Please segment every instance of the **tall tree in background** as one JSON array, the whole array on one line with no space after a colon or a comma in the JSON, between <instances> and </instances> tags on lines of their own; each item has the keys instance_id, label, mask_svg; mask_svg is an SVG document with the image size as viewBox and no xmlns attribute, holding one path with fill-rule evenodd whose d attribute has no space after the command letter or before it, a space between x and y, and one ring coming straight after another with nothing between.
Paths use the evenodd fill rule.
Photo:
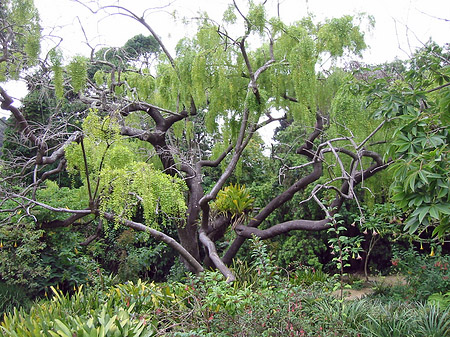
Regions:
<instances>
[{"instance_id":1,"label":"tall tree in background","mask_svg":"<svg viewBox=\"0 0 450 337\"><path fill-rule=\"evenodd\" d=\"M13 107L11 97L2 89L2 108L12 112L25 142L31 146L34 156L22 164L33 169L33 182L26 186L20 184L20 174L4 179L0 192L4 201L16 205L2 211L11 215L3 221L13 221L20 212L43 227L67 226L95 221L101 226L107 221L147 232L178 251L191 271L201 272L205 266L215 265L230 281L235 277L227 267L245 240L253 235L266 239L294 230L323 230L333 224L333 217L346 200L355 199L355 187L387 166L381 155L369 148L371 140L383 126L384 122L370 130L361 130L357 138L348 128L335 134L326 132L333 123L330 107L340 81L330 73L317 73L316 68L325 58L336 59L345 55L357 55L366 47L358 18L347 16L318 24L307 18L290 25L285 24L278 18L268 18L263 4L250 1L245 5L231 4L224 14L224 21L220 26L205 16L197 21L198 27L196 36L183 38L177 45L175 56L170 52L146 18L118 5L90 9L96 13L111 10L141 23L151 35L151 39L136 38L128 52L116 51L116 57L110 60L106 49L103 61L76 56L67 66L63 66L62 57L56 49L50 53L48 69L54 71L50 83L60 100L66 95L75 95L92 109L80 129L71 133L68 128L43 133L30 125L21 110ZM224 189L242 162L242 157L257 130L269 123L290 117L302 125L299 141L292 144L297 156L302 159L294 169L304 172L255 214L245 217L251 207L251 198L237 186ZM291 219L264 229L258 228L269 216L309 185L314 185L306 202L316 202L322 211L322 219ZM61 205L47 201L55 188L53 184L42 185L48 178L66 169L82 178L82 186L67 192L78 196L71 204ZM221 258L218 253L216 244L230 227L237 233ZM178 242L164 232L165 221L176 221ZM203 178L212 169L221 167L216 179L206 186ZM149 56L159 49L152 41L156 41L163 52L153 63L147 62ZM88 72L91 62L102 65L94 74ZM52 171L45 170L45 165L59 163ZM141 223L135 220L138 213L143 214ZM324 192L328 198L320 199Z\"/></svg>"}]
</instances>

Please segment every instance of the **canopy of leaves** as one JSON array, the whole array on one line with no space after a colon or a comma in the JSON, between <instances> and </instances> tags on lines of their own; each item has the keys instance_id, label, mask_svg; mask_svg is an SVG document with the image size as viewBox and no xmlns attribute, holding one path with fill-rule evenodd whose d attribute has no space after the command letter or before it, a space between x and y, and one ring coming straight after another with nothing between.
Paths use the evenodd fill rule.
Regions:
<instances>
[{"instance_id":1,"label":"canopy of leaves","mask_svg":"<svg viewBox=\"0 0 450 337\"><path fill-rule=\"evenodd\" d=\"M102 65L89 68L89 77L93 77L97 85L113 86L114 91L118 96L143 100L171 111L179 112L190 107L194 101L198 111L206 108L205 121L208 132L220 132L225 143L236 137L242 112L245 108L251 111L251 123L257 123L263 114L273 108L286 110L296 120L315 122L315 107L328 104L323 102L324 88L318 80L315 67L322 58L336 58L346 54L358 54L365 48L363 32L353 17L347 16L322 23L314 23L310 17L290 25L285 25L277 19L268 19L263 6L251 3L247 15L247 32L237 37L228 36L206 17L200 21L197 33L194 37L182 39L176 46L176 56L173 60L165 55L160 56L155 67L155 71L121 72L116 84L114 78L118 68L124 69L127 55L138 53L156 53L153 40L139 35L128 41L123 48L106 48L96 52L96 58L111 63L115 70ZM255 70L262 66L272 58L270 66L262 74L258 74L258 94L254 94L248 84ZM245 40L250 36L259 41L259 47L254 47ZM227 12L229 17L238 15L236 8L230 7ZM130 69L138 64L128 63ZM249 52L242 53L244 47Z\"/></svg>"},{"instance_id":2,"label":"canopy of leaves","mask_svg":"<svg viewBox=\"0 0 450 337\"><path fill-rule=\"evenodd\" d=\"M0 4L0 39L1 43L0 56L0 83L9 79L17 79L21 71L36 63L40 52L40 29L38 13L32 0L3 0Z\"/></svg>"}]
</instances>

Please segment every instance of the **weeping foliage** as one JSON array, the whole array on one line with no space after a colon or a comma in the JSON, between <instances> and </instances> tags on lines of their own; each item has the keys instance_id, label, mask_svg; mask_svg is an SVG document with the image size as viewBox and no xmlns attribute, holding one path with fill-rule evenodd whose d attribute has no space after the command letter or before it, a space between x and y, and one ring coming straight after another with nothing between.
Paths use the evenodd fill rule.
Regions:
<instances>
[{"instance_id":1,"label":"weeping foliage","mask_svg":"<svg viewBox=\"0 0 450 337\"><path fill-rule=\"evenodd\" d=\"M74 91L77 93L85 88L87 79L87 58L80 56L75 56L68 66L68 72L71 79L71 83Z\"/></svg>"},{"instance_id":2,"label":"weeping foliage","mask_svg":"<svg viewBox=\"0 0 450 337\"><path fill-rule=\"evenodd\" d=\"M254 72L268 61L271 51L264 35L268 32L273 40L274 63L258 78L259 99L248 88L250 76L239 45L218 32L218 27L212 24L206 19L200 25L196 35L191 38L185 38L178 42L174 69L165 56L161 58L156 76L153 99L158 100L160 105L179 111L190 106L192 98L198 108L206 108L205 122L207 131L211 133L220 132L224 141L233 140L238 130L244 108L251 111L250 121L257 124L264 112L274 108L288 111L291 117L299 121L314 123L316 108L329 109L331 98L330 93L338 90L319 83L316 66L322 57L338 58L345 53L358 54L365 46L363 33L350 16L328 21L323 24L315 24L310 17L288 26L276 19L267 19L263 6L251 3L249 8L247 27L252 35L259 35L260 46L256 48L246 45L249 61ZM231 5L223 15L228 23L235 23L236 13Z\"/></svg>"},{"instance_id":3,"label":"weeping foliage","mask_svg":"<svg viewBox=\"0 0 450 337\"><path fill-rule=\"evenodd\" d=\"M52 70L54 75L53 78L53 82L55 89L55 94L58 99L62 99L64 94L63 82L64 80L63 76L62 59L62 55L61 51L54 49L52 49L49 54L51 63L52 65Z\"/></svg>"},{"instance_id":4,"label":"weeping foliage","mask_svg":"<svg viewBox=\"0 0 450 337\"><path fill-rule=\"evenodd\" d=\"M35 7L32 0L2 0L0 4L0 39L2 42L2 47L0 51L0 82L10 79L17 79L21 71L37 63L40 50L40 38L41 38L38 12Z\"/></svg>"},{"instance_id":5,"label":"weeping foliage","mask_svg":"<svg viewBox=\"0 0 450 337\"><path fill-rule=\"evenodd\" d=\"M83 131L85 135L81 144L75 144L68 147L66 151L69 172L81 175L86 186L89 178L91 186L91 194L95 188L100 198L100 210L107 212L111 212L123 219L132 219L138 210L142 210L143 215L147 225L157 227L174 217L182 217L186 208L183 193L185 186L183 181L160 172L137 155L138 151L137 144L120 135L120 129L115 119L109 116L101 118L96 112L92 111L83 123Z\"/></svg>"},{"instance_id":6,"label":"weeping foliage","mask_svg":"<svg viewBox=\"0 0 450 337\"><path fill-rule=\"evenodd\" d=\"M114 89L115 96L136 100L142 100L175 112L189 110L193 101L198 110L205 112L204 122L208 133L218 135L226 143L233 142L238 133L243 111L250 111L250 124L261 122L261 116L273 109L287 111L291 117L298 121L314 123L316 108L323 108L323 99L328 89L318 82L317 65L322 58L337 58L345 54L358 54L365 46L363 33L351 16L329 20L323 23L316 23L309 17L290 25L283 24L278 18L268 18L263 5L250 1L245 13L244 29L242 33L250 38L244 41L243 36L228 36L227 29L236 30L232 26L238 23L239 14L234 6L229 6L224 15L224 26L218 26L206 16L199 20L197 33L193 36L184 38L177 43L175 56L172 61L164 53L159 54L154 67L144 68L130 72L122 71L120 75L121 86L111 82L117 74L111 76L111 69L101 68L92 76L97 86ZM68 67L75 92L84 88L86 79L85 60L77 56ZM241 48L244 43L252 73L260 68L270 59L271 49L268 38L273 42L273 53L274 61L257 79L258 97L250 90L249 83L252 75L245 61ZM176 138L184 137L193 126L189 123L177 123L174 134ZM132 69L137 64L127 63L126 68ZM324 108L329 107L329 98Z\"/></svg>"},{"instance_id":7,"label":"weeping foliage","mask_svg":"<svg viewBox=\"0 0 450 337\"><path fill-rule=\"evenodd\" d=\"M175 179L154 169L152 165L149 165L143 162L138 163L134 162L125 168L106 169L102 172L101 177L105 184L101 201L101 209L104 211L112 211L121 218L131 219L136 213L138 207L142 207L143 215L147 225L157 228L168 222L169 218L182 218L186 208L183 196L181 192L184 187L182 180Z\"/></svg>"}]
</instances>

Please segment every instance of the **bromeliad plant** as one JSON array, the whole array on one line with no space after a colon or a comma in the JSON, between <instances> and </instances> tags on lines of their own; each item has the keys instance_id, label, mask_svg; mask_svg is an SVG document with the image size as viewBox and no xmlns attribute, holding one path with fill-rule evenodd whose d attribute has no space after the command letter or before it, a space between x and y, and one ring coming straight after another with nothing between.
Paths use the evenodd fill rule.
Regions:
<instances>
[{"instance_id":1,"label":"bromeliad plant","mask_svg":"<svg viewBox=\"0 0 450 337\"><path fill-rule=\"evenodd\" d=\"M212 208L216 210L220 214L231 217L233 221L233 228L240 224L244 223L248 219L248 215L253 208L254 198L251 197L248 191L244 185L234 184L236 185L230 184L229 186L225 187L219 192L217 197Z\"/></svg>"}]
</instances>

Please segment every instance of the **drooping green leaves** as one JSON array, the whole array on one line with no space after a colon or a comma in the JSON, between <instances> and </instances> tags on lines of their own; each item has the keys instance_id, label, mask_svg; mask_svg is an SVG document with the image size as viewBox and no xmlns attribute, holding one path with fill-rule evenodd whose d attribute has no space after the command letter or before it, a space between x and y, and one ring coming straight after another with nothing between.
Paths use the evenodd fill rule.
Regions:
<instances>
[{"instance_id":1,"label":"drooping green leaves","mask_svg":"<svg viewBox=\"0 0 450 337\"><path fill-rule=\"evenodd\" d=\"M366 46L364 39L364 34L361 30L360 26L353 23L354 17L347 15L340 18L335 18L327 20L324 25L319 28L318 35L320 41L319 46L320 50L329 52L331 56L342 56L345 51L355 54L359 54Z\"/></svg>"},{"instance_id":2,"label":"drooping green leaves","mask_svg":"<svg viewBox=\"0 0 450 337\"><path fill-rule=\"evenodd\" d=\"M247 15L247 22L249 26L248 28L251 30L257 31L258 33L262 34L264 30L266 25L265 18L265 9L263 4L256 4L252 1L251 0L249 11Z\"/></svg>"},{"instance_id":3,"label":"drooping green leaves","mask_svg":"<svg viewBox=\"0 0 450 337\"><path fill-rule=\"evenodd\" d=\"M41 34L39 22L39 16L32 0L3 0L0 4L0 39L2 42L2 47L0 51L0 82L9 79L17 79L21 71L36 64L40 50L40 42Z\"/></svg>"},{"instance_id":4,"label":"drooping green leaves","mask_svg":"<svg viewBox=\"0 0 450 337\"><path fill-rule=\"evenodd\" d=\"M181 180L171 177L155 169L150 165L143 162L134 162L123 168L109 169L104 169L101 174L101 178L103 181L103 189L101 203L101 209L105 211L111 211L121 218L131 219L140 206L143 210L143 215L147 225L158 228L162 224L166 223L171 218L183 218L183 214L186 209L184 198L182 193L184 186Z\"/></svg>"},{"instance_id":5,"label":"drooping green leaves","mask_svg":"<svg viewBox=\"0 0 450 337\"><path fill-rule=\"evenodd\" d=\"M85 189L89 178L91 186L91 195L100 197L100 207L102 211L114 213L118 218L131 219L140 208L148 225L156 227L175 217L182 218L186 208L183 193L185 186L182 180L167 175L156 169L139 156L135 143L120 135L120 129L115 119L109 116L101 118L95 111L92 111L83 123L84 137L81 144L70 145L66 150L69 172L81 175L85 183Z\"/></svg>"},{"instance_id":6,"label":"drooping green leaves","mask_svg":"<svg viewBox=\"0 0 450 337\"><path fill-rule=\"evenodd\" d=\"M49 54L51 63L52 65L53 77L53 81L55 88L55 94L58 99L62 99L64 94L63 81L62 55L61 51L60 50L52 49Z\"/></svg>"},{"instance_id":7,"label":"drooping green leaves","mask_svg":"<svg viewBox=\"0 0 450 337\"><path fill-rule=\"evenodd\" d=\"M85 88L87 79L87 58L80 56L76 56L70 63L67 68L71 81L73 88L73 90L77 93Z\"/></svg>"}]
</instances>

